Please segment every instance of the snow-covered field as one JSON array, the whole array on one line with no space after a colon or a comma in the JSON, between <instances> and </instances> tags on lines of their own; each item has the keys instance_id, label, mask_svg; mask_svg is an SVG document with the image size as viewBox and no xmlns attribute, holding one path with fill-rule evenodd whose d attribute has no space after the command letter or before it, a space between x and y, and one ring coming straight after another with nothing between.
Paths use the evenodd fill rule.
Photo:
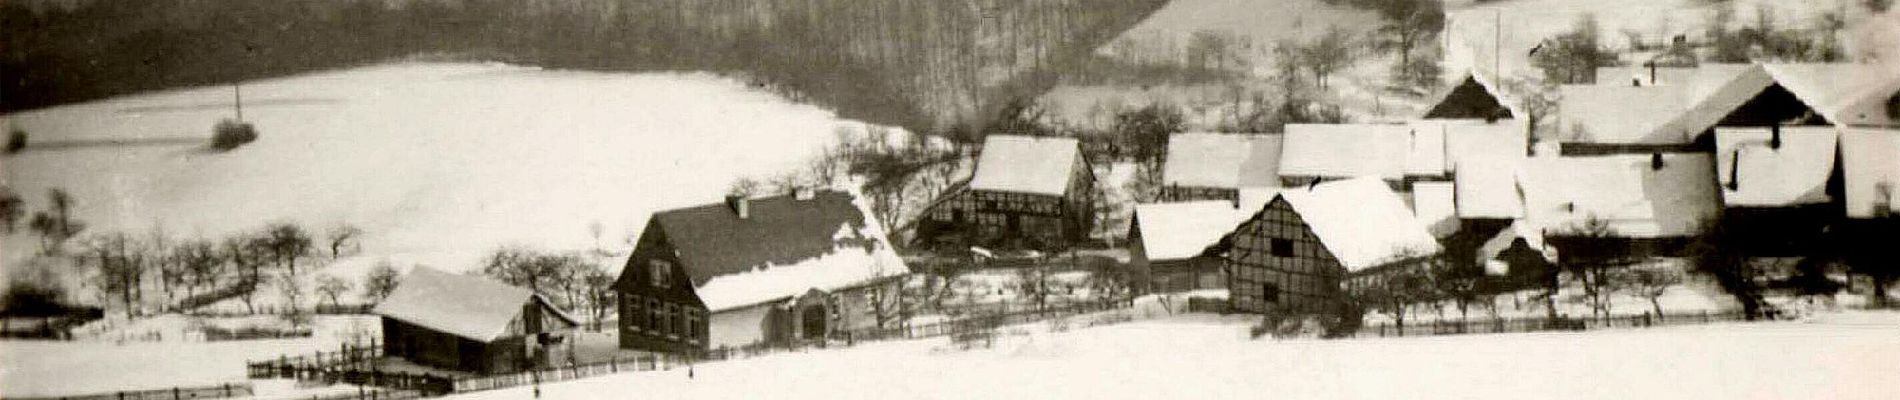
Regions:
<instances>
[{"instance_id":1,"label":"snow-covered field","mask_svg":"<svg viewBox=\"0 0 1900 400\"><path fill-rule=\"evenodd\" d=\"M344 222L364 228L362 256L340 262L348 270L386 258L402 266L417 262L453 271L468 269L481 253L507 243L571 250L595 245L589 226L600 224L602 246L621 248L655 210L717 201L737 176L772 176L797 166L837 137L840 127L862 127L816 106L796 104L736 81L702 73L605 73L560 71L496 64L402 63L248 82L243 87L244 117L262 132L259 141L227 153L207 153L195 144L32 149L0 159L0 180L27 199L31 211L45 209L47 189L63 188L77 200L76 216L93 232L120 231L142 235L157 225L176 238L214 238L274 221L297 221L320 234L325 227ZM29 132L31 143L105 139L206 138L217 119L230 117L231 87L209 87L149 93L7 115L3 124ZM17 262L37 246L35 235L6 235L0 263Z\"/></svg>"},{"instance_id":2,"label":"snow-covered field","mask_svg":"<svg viewBox=\"0 0 1900 400\"><path fill-rule=\"evenodd\" d=\"M849 349L792 354L696 366L690 378L686 370L614 375L541 386L541 396L552 399L619 399L635 393L642 397L708 399L801 398L878 399L983 399L1328 398L1351 399L1781 399L1785 398L1890 399L1900 395L1900 336L1900 312L1826 314L1808 321L1722 324L1634 330L1331 341L1315 340L1249 340L1245 328L1252 318L1196 315L1055 333L1038 332L1001 339L992 350L952 351L945 338L864 345ZM469 400L529 398L531 388L523 387L451 397Z\"/></svg>"},{"instance_id":3,"label":"snow-covered field","mask_svg":"<svg viewBox=\"0 0 1900 400\"><path fill-rule=\"evenodd\" d=\"M0 397L37 397L105 393L120 390L146 390L242 382L246 380L245 362L276 358L281 355L297 355L334 350L366 322L371 327L377 326L371 317L321 316L314 321L314 337L298 339L211 342L171 341L157 342L44 341L0 340ZM142 322L152 329L169 326L182 333L183 327L170 319L161 318Z\"/></svg>"}]
</instances>

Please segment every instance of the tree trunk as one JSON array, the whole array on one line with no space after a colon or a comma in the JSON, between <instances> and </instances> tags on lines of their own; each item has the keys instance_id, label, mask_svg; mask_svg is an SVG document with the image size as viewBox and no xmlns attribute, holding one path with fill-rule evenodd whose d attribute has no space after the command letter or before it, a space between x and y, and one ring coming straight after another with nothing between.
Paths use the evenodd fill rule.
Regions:
<instances>
[{"instance_id":1,"label":"tree trunk","mask_svg":"<svg viewBox=\"0 0 1900 400\"><path fill-rule=\"evenodd\" d=\"M1663 318L1663 312L1660 306L1659 297L1650 297L1649 299L1656 316L1659 321Z\"/></svg>"}]
</instances>

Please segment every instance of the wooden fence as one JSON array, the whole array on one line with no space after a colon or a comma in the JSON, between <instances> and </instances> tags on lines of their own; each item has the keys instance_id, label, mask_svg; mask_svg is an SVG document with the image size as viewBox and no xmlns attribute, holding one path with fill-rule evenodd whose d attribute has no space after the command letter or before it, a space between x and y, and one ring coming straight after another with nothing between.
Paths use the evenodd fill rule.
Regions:
<instances>
[{"instance_id":1,"label":"wooden fence","mask_svg":"<svg viewBox=\"0 0 1900 400\"><path fill-rule=\"evenodd\" d=\"M135 391L125 391L69 396L37 397L6 397L10 400L178 400L247 397L253 395L253 389L250 383L224 383L226 384L194 387L180 387Z\"/></svg>"},{"instance_id":2,"label":"wooden fence","mask_svg":"<svg viewBox=\"0 0 1900 400\"><path fill-rule=\"evenodd\" d=\"M1501 318L1454 321L1414 322L1401 326L1391 323L1372 324L1361 327L1354 336L1360 337L1415 336L1553 331L1576 331L1607 328L1635 328L1700 324L1716 322L1745 320L1746 316L1740 312L1704 312L1691 313L1674 313L1657 316L1650 314L1581 318Z\"/></svg>"},{"instance_id":3,"label":"wooden fence","mask_svg":"<svg viewBox=\"0 0 1900 400\"><path fill-rule=\"evenodd\" d=\"M920 325L906 325L888 328L870 328L844 332L841 337L847 341L870 341L892 339L907 339L957 335L971 331L992 328L998 326L1020 324L1095 312L1114 310L1132 307L1133 297L1107 300L1071 303L1058 306L1038 309L1033 308L971 317Z\"/></svg>"}]
</instances>

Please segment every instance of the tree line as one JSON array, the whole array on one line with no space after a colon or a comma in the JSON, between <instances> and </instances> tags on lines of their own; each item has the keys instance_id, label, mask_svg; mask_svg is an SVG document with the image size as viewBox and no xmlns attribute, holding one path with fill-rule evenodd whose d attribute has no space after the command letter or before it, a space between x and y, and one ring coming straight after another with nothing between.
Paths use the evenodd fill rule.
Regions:
<instances>
[{"instance_id":1,"label":"tree line","mask_svg":"<svg viewBox=\"0 0 1900 400\"><path fill-rule=\"evenodd\" d=\"M1079 0L948 2L917 0L842 1L838 0L699 1L685 0L570 0L523 3L494 0L300 0L261 2L242 0L162 1L29 1L0 3L0 92L0 109L17 110L161 88L218 84L415 56L519 62L559 68L638 71L709 70L750 77L757 86L840 110L843 116L930 132L952 125L981 123L972 117L1001 103L993 100L1047 88L1057 70L1161 6L1165 1L1090 2Z\"/></svg>"}]
</instances>

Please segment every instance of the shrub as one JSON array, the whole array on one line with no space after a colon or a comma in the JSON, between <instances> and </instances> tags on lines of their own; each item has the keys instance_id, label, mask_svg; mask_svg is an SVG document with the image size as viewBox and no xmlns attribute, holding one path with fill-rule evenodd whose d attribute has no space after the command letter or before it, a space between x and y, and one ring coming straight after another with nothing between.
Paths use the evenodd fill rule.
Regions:
<instances>
[{"instance_id":1,"label":"shrub","mask_svg":"<svg viewBox=\"0 0 1900 400\"><path fill-rule=\"evenodd\" d=\"M5 153L10 154L24 150L27 145L27 134L24 130L14 129L9 132L5 149Z\"/></svg>"},{"instance_id":2,"label":"shrub","mask_svg":"<svg viewBox=\"0 0 1900 400\"><path fill-rule=\"evenodd\" d=\"M258 134L254 126L248 123L227 119L219 122L215 127L211 145L215 149L221 151L228 151L257 140Z\"/></svg>"}]
</instances>

